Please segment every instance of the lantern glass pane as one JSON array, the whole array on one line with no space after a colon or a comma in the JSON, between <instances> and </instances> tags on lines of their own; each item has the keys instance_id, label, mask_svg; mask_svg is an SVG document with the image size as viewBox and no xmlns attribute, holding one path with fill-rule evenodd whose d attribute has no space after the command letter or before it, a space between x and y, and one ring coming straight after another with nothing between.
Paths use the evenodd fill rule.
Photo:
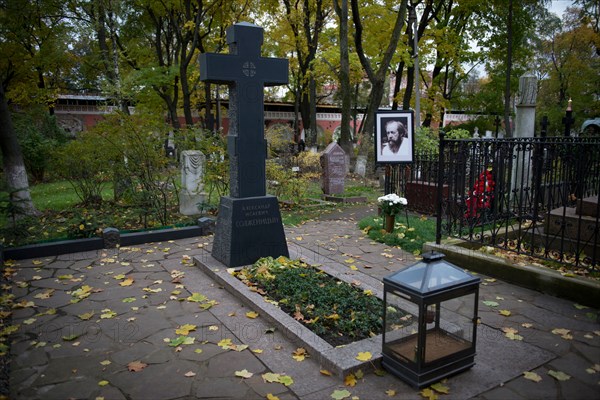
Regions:
<instances>
[{"instance_id":1,"label":"lantern glass pane","mask_svg":"<svg viewBox=\"0 0 600 400\"><path fill-rule=\"evenodd\" d=\"M474 325L473 322L474 317L475 293L441 302L435 307L439 307L439 322L435 321L427 324L427 333L425 337L425 363L431 363L443 358L472 348L473 334Z\"/></svg>"},{"instance_id":2,"label":"lantern glass pane","mask_svg":"<svg viewBox=\"0 0 600 400\"><path fill-rule=\"evenodd\" d=\"M388 351L393 355L406 361L415 362L416 352L416 344L418 328L418 309L417 305L392 292L387 292L385 315L385 334L384 351Z\"/></svg>"}]
</instances>

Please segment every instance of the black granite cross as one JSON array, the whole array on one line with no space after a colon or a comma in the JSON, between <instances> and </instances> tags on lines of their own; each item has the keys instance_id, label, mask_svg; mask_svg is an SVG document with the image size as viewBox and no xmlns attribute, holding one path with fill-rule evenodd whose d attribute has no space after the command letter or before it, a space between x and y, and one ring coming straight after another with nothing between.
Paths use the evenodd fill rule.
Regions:
<instances>
[{"instance_id":1,"label":"black granite cross","mask_svg":"<svg viewBox=\"0 0 600 400\"><path fill-rule=\"evenodd\" d=\"M229 54L209 54L205 53L200 55L200 77L202 81L229 85L229 117L228 150L230 158L230 196L236 198L266 196L265 162L267 145L264 136L264 86L282 85L288 83L288 59L282 59L261 57L261 46L263 42L263 28L249 23L239 23L228 28L226 35L229 46Z\"/></svg>"}]
</instances>

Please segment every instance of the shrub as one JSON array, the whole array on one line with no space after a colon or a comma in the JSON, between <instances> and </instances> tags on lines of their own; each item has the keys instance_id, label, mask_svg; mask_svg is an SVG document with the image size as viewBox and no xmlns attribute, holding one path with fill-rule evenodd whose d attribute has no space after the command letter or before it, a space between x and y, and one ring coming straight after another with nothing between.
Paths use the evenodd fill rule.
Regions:
<instances>
[{"instance_id":1,"label":"shrub","mask_svg":"<svg viewBox=\"0 0 600 400\"><path fill-rule=\"evenodd\" d=\"M47 110L39 110L28 113L15 113L13 116L15 130L22 150L25 167L34 182L41 182L52 165L51 160L51 155L53 151L64 145L67 141L67 136L63 129L57 125L55 116L49 115Z\"/></svg>"},{"instance_id":2,"label":"shrub","mask_svg":"<svg viewBox=\"0 0 600 400\"><path fill-rule=\"evenodd\" d=\"M92 132L88 132L80 138L69 143L54 152L53 157L58 174L68 181L73 187L82 204L87 205L99 204L102 200L101 193L110 176L111 170L111 149L102 138Z\"/></svg>"},{"instance_id":3,"label":"shrub","mask_svg":"<svg viewBox=\"0 0 600 400\"><path fill-rule=\"evenodd\" d=\"M255 290L276 301L282 309L333 345L345 344L373 336L381 332L382 326L382 301L368 293L347 283L340 281L313 267L298 260L293 260L283 257L276 258L268 257L259 260L251 266L243 269L237 274L238 278Z\"/></svg>"},{"instance_id":4,"label":"shrub","mask_svg":"<svg viewBox=\"0 0 600 400\"><path fill-rule=\"evenodd\" d=\"M408 252L415 254L420 254L424 243L435 240L436 224L435 220L424 217L420 217L408 216L408 225L405 216L401 214L396 216L396 220L393 232L389 233L383 229L383 218L379 217L367 217L359 221L358 227L373 240L392 246L397 246Z\"/></svg>"}]
</instances>

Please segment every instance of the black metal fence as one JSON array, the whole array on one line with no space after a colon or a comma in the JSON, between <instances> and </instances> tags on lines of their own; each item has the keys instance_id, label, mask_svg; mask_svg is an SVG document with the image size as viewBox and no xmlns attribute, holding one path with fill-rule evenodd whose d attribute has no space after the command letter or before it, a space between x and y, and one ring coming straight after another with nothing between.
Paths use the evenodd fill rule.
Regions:
<instances>
[{"instance_id":1,"label":"black metal fence","mask_svg":"<svg viewBox=\"0 0 600 400\"><path fill-rule=\"evenodd\" d=\"M389 175L390 190L406 194L411 211L438 215L437 241L448 236L570 265L590 272L600 270L600 205L598 201L600 190L600 138L549 137L545 138L441 140L439 153L417 154L413 165L394 167Z\"/></svg>"}]
</instances>

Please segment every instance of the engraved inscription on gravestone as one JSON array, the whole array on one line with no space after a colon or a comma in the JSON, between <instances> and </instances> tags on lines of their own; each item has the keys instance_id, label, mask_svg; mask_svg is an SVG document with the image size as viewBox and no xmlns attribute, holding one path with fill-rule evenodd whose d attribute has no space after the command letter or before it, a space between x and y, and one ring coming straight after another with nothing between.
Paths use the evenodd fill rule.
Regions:
<instances>
[{"instance_id":1,"label":"engraved inscription on gravestone","mask_svg":"<svg viewBox=\"0 0 600 400\"><path fill-rule=\"evenodd\" d=\"M336 194L343 193L344 189L344 180L346 173L346 156L344 151L336 142L331 142L320 157L320 162L323 169L322 178L322 189L324 194Z\"/></svg>"},{"instance_id":2,"label":"engraved inscription on gravestone","mask_svg":"<svg viewBox=\"0 0 600 400\"><path fill-rule=\"evenodd\" d=\"M200 54L200 78L204 81L229 85L229 115L228 150L230 162L230 196L221 197L212 253L213 257L230 267L251 264L259 258L267 256L289 256L277 198L266 194L266 142L264 136L264 118L263 87L288 83L288 61L284 59L268 58L261 57L261 47L263 40L263 29L255 25L247 23L240 23L228 28L226 35L229 46L229 54Z\"/></svg>"}]
</instances>

